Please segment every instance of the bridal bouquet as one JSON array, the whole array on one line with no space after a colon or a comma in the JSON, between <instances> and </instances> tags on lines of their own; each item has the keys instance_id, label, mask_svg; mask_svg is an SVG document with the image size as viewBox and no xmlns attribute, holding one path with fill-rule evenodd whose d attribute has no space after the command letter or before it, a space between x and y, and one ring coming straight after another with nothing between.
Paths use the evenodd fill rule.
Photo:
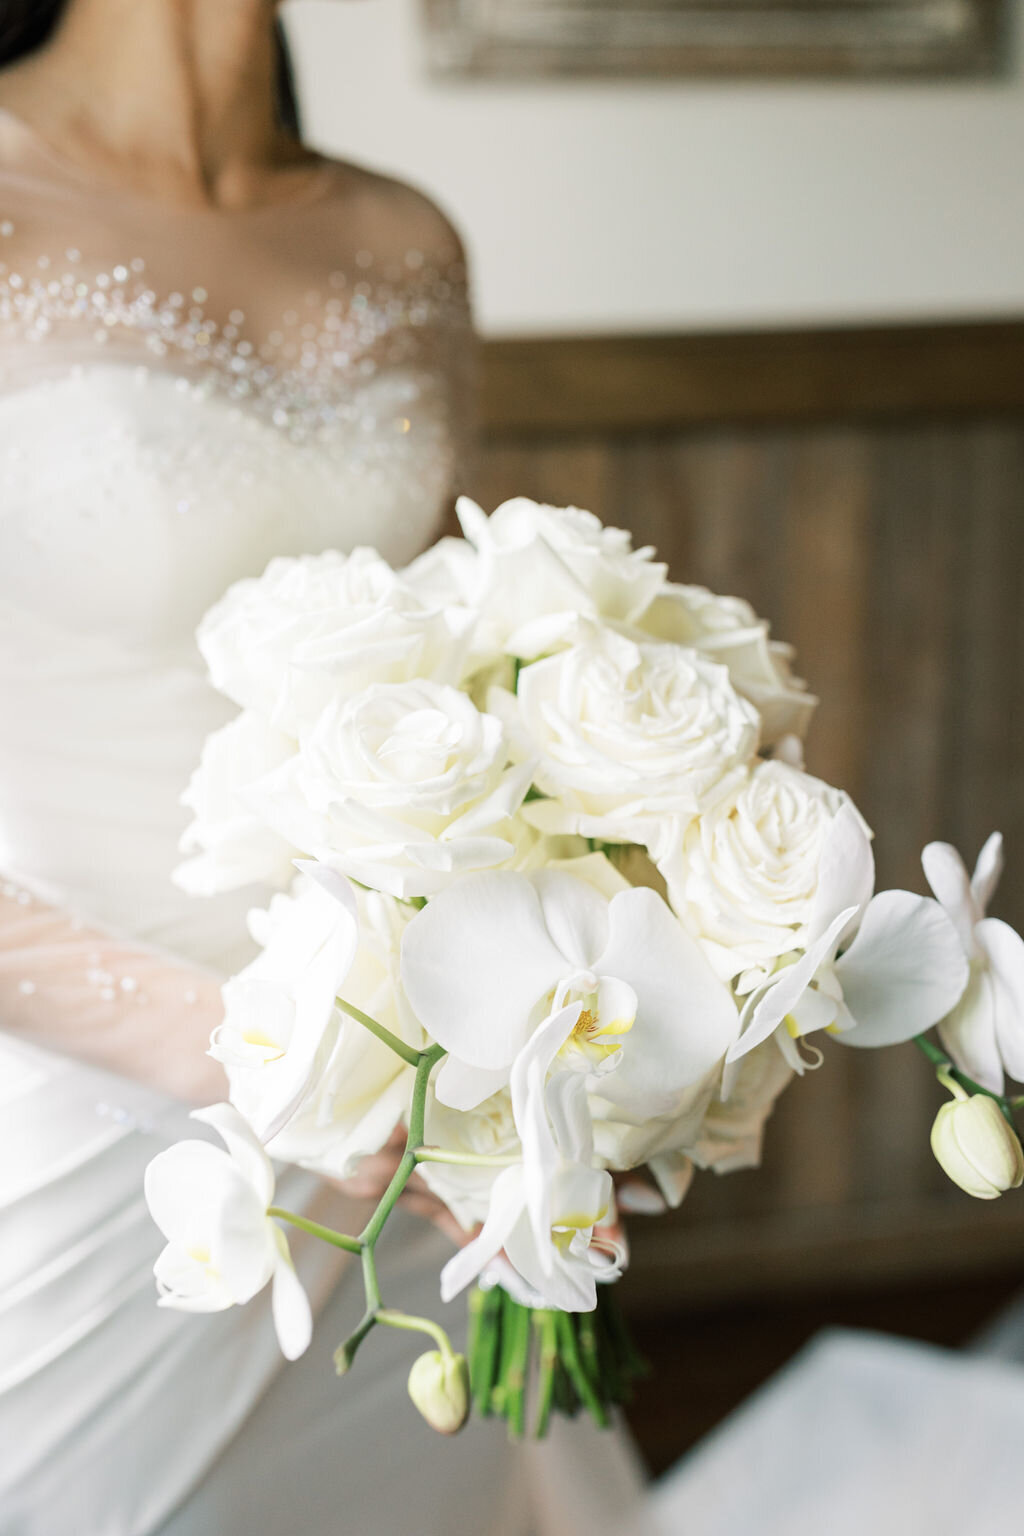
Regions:
<instances>
[{"instance_id":1,"label":"bridal bouquet","mask_svg":"<svg viewBox=\"0 0 1024 1536\"><path fill-rule=\"evenodd\" d=\"M231 1103L196 1112L225 1142L183 1142L158 1155L146 1174L149 1205L168 1242L156 1268L161 1304L203 1312L246 1302L270 1282L281 1348L295 1358L310 1342L310 1312L284 1237L290 1223L360 1257L366 1310L335 1356L342 1372L377 1325L422 1331L436 1346L414 1362L409 1393L431 1423L450 1432L474 1405L524 1432L528 1393L538 1434L554 1407L604 1420L638 1368L610 1296L627 1259L616 1207L680 1203L696 1168L725 1172L757 1163L763 1126L780 1091L820 1057L812 1041L825 1031L852 1048L905 1042L942 1023L941 1045L921 1040L953 1095L933 1137L943 1165L976 1194L996 1194L1023 1176L1002 1070L1024 1077L1024 942L982 911L998 876L999 840L988 843L972 883L951 847L931 844L924 862L936 899L875 888L870 832L848 796L804 771L800 748L815 702L790 671L789 654L743 601L668 582L665 565L586 512L511 500L489 517L467 500L458 507L465 538L444 540L400 572L370 550L273 560L262 577L237 583L203 621L198 639L213 682L242 712L209 740L185 798L194 813L178 881L197 895L269 881L284 889L249 919L261 953L223 988L225 1012L209 1050L227 1068ZM436 1321L388 1308L375 1261L393 1205L416 1172L467 1235L439 1274L442 1302L471 1287L468 1364ZM401 1128L404 1149L391 1182L362 1233L336 1233L275 1205L273 1157L344 1180Z\"/></svg>"}]
</instances>

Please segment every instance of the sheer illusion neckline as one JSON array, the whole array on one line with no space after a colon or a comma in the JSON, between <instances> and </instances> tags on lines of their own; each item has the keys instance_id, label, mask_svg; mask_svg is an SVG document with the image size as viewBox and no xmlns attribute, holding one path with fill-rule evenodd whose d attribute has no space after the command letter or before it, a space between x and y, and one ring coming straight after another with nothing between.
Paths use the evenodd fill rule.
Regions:
<instances>
[{"instance_id":1,"label":"sheer illusion neckline","mask_svg":"<svg viewBox=\"0 0 1024 1536\"><path fill-rule=\"evenodd\" d=\"M318 156L300 187L289 196L233 207L211 203L176 203L140 189L105 180L90 173L89 169L60 152L31 124L0 103L0 128L5 123L18 133L32 152L71 183L96 194L146 204L173 213L234 219L292 209L320 201L333 183L336 163Z\"/></svg>"}]
</instances>

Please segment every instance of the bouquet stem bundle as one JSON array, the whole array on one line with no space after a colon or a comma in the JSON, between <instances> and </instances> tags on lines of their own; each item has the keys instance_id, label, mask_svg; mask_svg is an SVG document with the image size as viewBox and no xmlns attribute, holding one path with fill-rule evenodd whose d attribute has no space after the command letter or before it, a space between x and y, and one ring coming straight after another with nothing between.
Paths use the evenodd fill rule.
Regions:
<instances>
[{"instance_id":1,"label":"bouquet stem bundle","mask_svg":"<svg viewBox=\"0 0 1024 1536\"><path fill-rule=\"evenodd\" d=\"M611 1409L630 1401L633 1383L647 1373L647 1366L633 1344L620 1309L610 1287L600 1286L595 1312L572 1314L550 1309L529 1309L519 1304L498 1285L486 1290L478 1286L470 1295L469 1367L474 1410L481 1417L505 1418L511 1439L521 1439L527 1432L527 1400L532 1398L531 1435L539 1440L545 1436L553 1408L570 1417L585 1409L600 1428L609 1427Z\"/></svg>"}]
</instances>

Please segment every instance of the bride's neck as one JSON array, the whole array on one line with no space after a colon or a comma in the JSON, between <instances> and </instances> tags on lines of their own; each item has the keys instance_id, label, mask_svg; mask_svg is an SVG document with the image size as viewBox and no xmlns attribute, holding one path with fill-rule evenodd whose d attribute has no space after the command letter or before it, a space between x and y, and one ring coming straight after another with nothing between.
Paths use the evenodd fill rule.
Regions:
<instances>
[{"instance_id":1,"label":"bride's neck","mask_svg":"<svg viewBox=\"0 0 1024 1536\"><path fill-rule=\"evenodd\" d=\"M73 0L51 45L5 77L2 98L67 155L175 200L237 204L257 196L269 177L297 155L276 122L277 58L273 0Z\"/></svg>"}]
</instances>

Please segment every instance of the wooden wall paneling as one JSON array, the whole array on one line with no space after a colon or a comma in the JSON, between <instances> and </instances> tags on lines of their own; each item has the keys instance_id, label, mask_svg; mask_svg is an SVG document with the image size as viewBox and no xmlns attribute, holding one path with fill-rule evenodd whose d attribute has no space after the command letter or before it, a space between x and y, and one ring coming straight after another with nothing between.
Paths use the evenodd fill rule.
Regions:
<instances>
[{"instance_id":1,"label":"wooden wall paneling","mask_svg":"<svg viewBox=\"0 0 1024 1536\"><path fill-rule=\"evenodd\" d=\"M486 506L515 493L584 505L657 547L676 577L745 596L797 650L797 667L823 699L808 745L808 767L850 790L876 832L880 883L925 890L919 852L930 837L947 837L971 857L997 824L1009 835L1011 863L996 911L1024 925L1024 517L1024 412L1010 409L967 411L966 377L947 355L945 377L965 384L959 412L855 409L871 392L862 376L845 418L815 421L799 406L792 421L754 422L740 409L736 424L703 425L689 406L673 425L634 424L609 410L586 430L567 429L563 410L525 430L515 412L506 426L492 420L475 486ZM822 1067L788 1090L770 1124L760 1172L698 1178L681 1214L666 1223L634 1223L635 1269L626 1292L647 1308L744 1292L769 1284L823 1286L875 1276L911 1277L1024 1264L1024 1205L975 1203L948 1184L929 1153L928 1133L941 1093L913 1045L885 1053L858 1051L828 1041ZM558 364L556 343L545 352L554 376L578 357ZM921 358L903 363L908 378L923 366ZM606 378L605 408L618 397Z\"/></svg>"},{"instance_id":2,"label":"wooden wall paneling","mask_svg":"<svg viewBox=\"0 0 1024 1536\"><path fill-rule=\"evenodd\" d=\"M496 340L484 344L482 384L482 421L488 434L653 431L722 422L736 426L753 422L800 423L867 417L980 415L1024 411L1024 319L990 321L674 336L606 336Z\"/></svg>"}]
</instances>

